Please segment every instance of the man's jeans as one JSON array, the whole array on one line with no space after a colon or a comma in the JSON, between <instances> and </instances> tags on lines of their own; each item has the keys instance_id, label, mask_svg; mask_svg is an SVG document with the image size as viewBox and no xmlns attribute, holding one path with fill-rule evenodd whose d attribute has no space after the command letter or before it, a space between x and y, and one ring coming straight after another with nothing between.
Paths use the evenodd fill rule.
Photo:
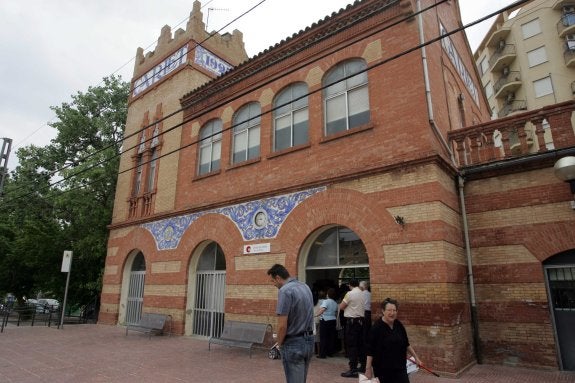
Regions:
<instances>
[{"instance_id":1,"label":"man's jeans","mask_svg":"<svg viewBox=\"0 0 575 383\"><path fill-rule=\"evenodd\" d=\"M284 342L281 348L281 356L287 383L305 383L309 365L314 353L314 335L304 335L295 337L287 338Z\"/></svg>"}]
</instances>

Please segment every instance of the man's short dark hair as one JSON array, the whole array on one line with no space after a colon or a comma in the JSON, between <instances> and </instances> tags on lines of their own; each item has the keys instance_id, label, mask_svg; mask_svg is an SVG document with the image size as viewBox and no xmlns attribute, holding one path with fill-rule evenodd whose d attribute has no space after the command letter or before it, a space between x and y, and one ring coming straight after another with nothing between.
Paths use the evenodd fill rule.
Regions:
<instances>
[{"instance_id":1,"label":"man's short dark hair","mask_svg":"<svg viewBox=\"0 0 575 383\"><path fill-rule=\"evenodd\" d=\"M287 279L291 276L290 275L288 271L283 265L279 264L274 264L267 272L267 274L274 278L278 276L283 279Z\"/></svg>"},{"instance_id":2,"label":"man's short dark hair","mask_svg":"<svg viewBox=\"0 0 575 383\"><path fill-rule=\"evenodd\" d=\"M358 287L359 285L359 283L357 279L352 279L349 281L349 285L352 287Z\"/></svg>"}]
</instances>

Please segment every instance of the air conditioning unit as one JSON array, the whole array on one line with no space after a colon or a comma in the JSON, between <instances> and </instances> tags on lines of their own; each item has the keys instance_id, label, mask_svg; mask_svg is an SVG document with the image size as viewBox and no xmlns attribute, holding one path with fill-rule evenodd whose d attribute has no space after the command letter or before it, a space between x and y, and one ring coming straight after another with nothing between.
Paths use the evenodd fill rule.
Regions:
<instances>
[{"instance_id":1,"label":"air conditioning unit","mask_svg":"<svg viewBox=\"0 0 575 383\"><path fill-rule=\"evenodd\" d=\"M504 77L507 77L510 72L510 70L508 66L506 66L503 68L503 72L502 72Z\"/></svg>"},{"instance_id":2,"label":"air conditioning unit","mask_svg":"<svg viewBox=\"0 0 575 383\"><path fill-rule=\"evenodd\" d=\"M506 44L505 40L500 40L498 44L498 50L500 51L504 49L506 45Z\"/></svg>"}]
</instances>

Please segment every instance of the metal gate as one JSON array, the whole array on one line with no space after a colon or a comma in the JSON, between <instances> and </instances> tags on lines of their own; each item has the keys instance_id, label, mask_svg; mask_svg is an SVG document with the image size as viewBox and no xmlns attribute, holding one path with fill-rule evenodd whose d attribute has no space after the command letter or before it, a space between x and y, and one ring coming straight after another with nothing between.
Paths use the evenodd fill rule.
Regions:
<instances>
[{"instance_id":1,"label":"metal gate","mask_svg":"<svg viewBox=\"0 0 575 383\"><path fill-rule=\"evenodd\" d=\"M550 267L546 268L550 299L552 307L552 314L554 319L559 348L561 359L561 366L563 370L575 371L575 270L575 266L570 267Z\"/></svg>"},{"instance_id":2,"label":"metal gate","mask_svg":"<svg viewBox=\"0 0 575 383\"><path fill-rule=\"evenodd\" d=\"M196 275L195 300L193 311L193 334L208 337L219 337L223 329L224 319L225 285L225 280L226 272L225 271L198 271Z\"/></svg>"},{"instance_id":3,"label":"metal gate","mask_svg":"<svg viewBox=\"0 0 575 383\"><path fill-rule=\"evenodd\" d=\"M126 309L126 320L127 324L136 324L140 321L143 303L144 289L144 285L146 270L142 271L131 271L130 275L129 286Z\"/></svg>"}]
</instances>

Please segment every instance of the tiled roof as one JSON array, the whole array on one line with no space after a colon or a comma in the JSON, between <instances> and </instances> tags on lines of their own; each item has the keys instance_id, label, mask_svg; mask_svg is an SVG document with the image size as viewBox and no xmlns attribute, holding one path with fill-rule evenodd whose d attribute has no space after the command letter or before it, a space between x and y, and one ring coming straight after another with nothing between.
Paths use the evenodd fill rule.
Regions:
<instances>
[{"instance_id":1,"label":"tiled roof","mask_svg":"<svg viewBox=\"0 0 575 383\"><path fill-rule=\"evenodd\" d=\"M356 0L355 2L324 18L263 51L219 77L206 83L183 96L181 101L184 106L189 106L205 98L222 91L262 70L283 60L308 47L334 35L374 15L387 9L391 6L398 4L401 0Z\"/></svg>"}]
</instances>

